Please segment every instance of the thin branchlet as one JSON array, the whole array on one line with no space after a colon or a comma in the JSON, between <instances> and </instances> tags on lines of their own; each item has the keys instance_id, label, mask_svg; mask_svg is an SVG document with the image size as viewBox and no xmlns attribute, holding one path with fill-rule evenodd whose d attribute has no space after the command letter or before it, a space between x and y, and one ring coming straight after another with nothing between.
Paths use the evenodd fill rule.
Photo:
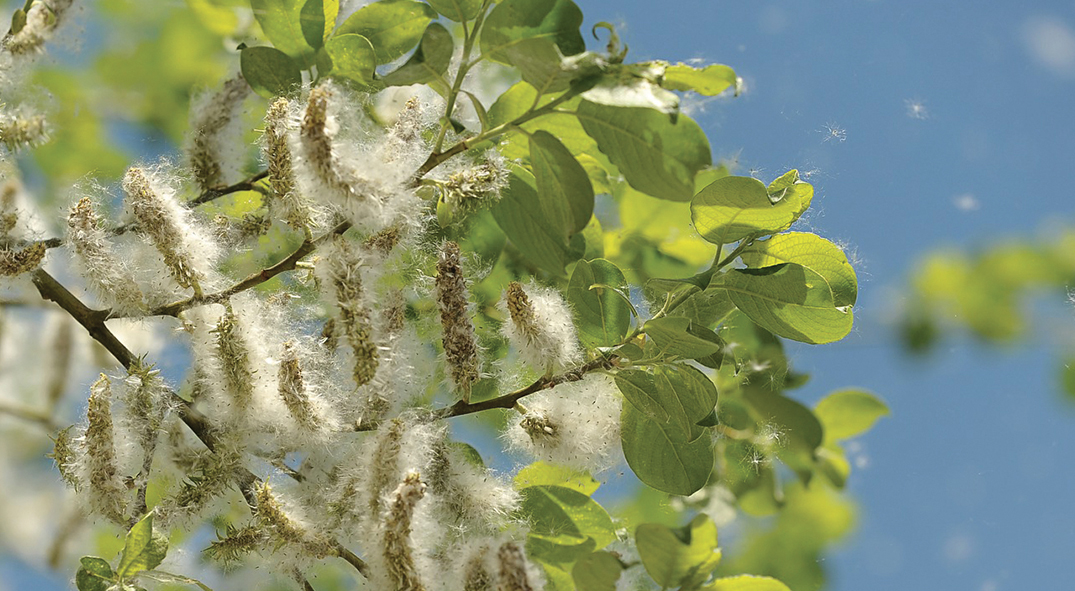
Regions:
<instances>
[{"instance_id":1,"label":"thin branchlet","mask_svg":"<svg viewBox=\"0 0 1075 591\"><path fill-rule=\"evenodd\" d=\"M442 341L451 380L464 401L469 401L470 390L480 373L477 343L469 309L467 289L461 267L459 246L455 242L444 242L437 265L436 292L443 332Z\"/></svg>"}]
</instances>

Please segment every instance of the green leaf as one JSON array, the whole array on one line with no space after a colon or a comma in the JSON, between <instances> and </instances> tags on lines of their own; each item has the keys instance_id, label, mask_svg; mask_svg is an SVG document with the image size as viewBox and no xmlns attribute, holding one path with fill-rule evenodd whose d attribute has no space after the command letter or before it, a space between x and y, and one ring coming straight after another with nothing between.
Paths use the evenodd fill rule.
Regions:
<instances>
[{"instance_id":1,"label":"green leaf","mask_svg":"<svg viewBox=\"0 0 1075 591\"><path fill-rule=\"evenodd\" d=\"M433 22L425 29L417 50L405 64L394 71L384 76L382 80L387 86L401 86L430 83L441 79L450 65L454 44L451 34L443 25Z\"/></svg>"},{"instance_id":2,"label":"green leaf","mask_svg":"<svg viewBox=\"0 0 1075 591\"><path fill-rule=\"evenodd\" d=\"M80 559L80 566L76 573L76 588L80 591L105 591L114 585L115 576L108 562L102 558L93 556L85 556Z\"/></svg>"},{"instance_id":3,"label":"green leaf","mask_svg":"<svg viewBox=\"0 0 1075 591\"><path fill-rule=\"evenodd\" d=\"M661 424L668 436L679 442L693 441L706 432L697 423L714 411L718 396L716 387L706 375L693 367L681 364L668 364L655 367L652 372L636 369L627 369L616 372L615 378L617 385L629 403L633 405L651 419Z\"/></svg>"},{"instance_id":4,"label":"green leaf","mask_svg":"<svg viewBox=\"0 0 1075 591\"><path fill-rule=\"evenodd\" d=\"M153 530L152 523L153 512L150 512L133 526L126 535L124 546L116 573L118 580L122 581L127 580L142 571L153 569L163 561L167 553L168 547L168 541L163 535Z\"/></svg>"},{"instance_id":5,"label":"green leaf","mask_svg":"<svg viewBox=\"0 0 1075 591\"><path fill-rule=\"evenodd\" d=\"M240 68L243 76L254 91L264 97L270 98L287 94L292 89L302 84L302 78L300 70L295 61L279 50L271 47L259 47L245 47L240 54Z\"/></svg>"},{"instance_id":6,"label":"green leaf","mask_svg":"<svg viewBox=\"0 0 1075 591\"><path fill-rule=\"evenodd\" d=\"M688 443L683 441L678 428L668 423L660 423L650 418L632 404L624 404L621 417L621 444L628 464L639 480L651 487L668 493L687 496L702 488L708 481L713 468L714 459L712 442L708 436L703 435Z\"/></svg>"},{"instance_id":7,"label":"green leaf","mask_svg":"<svg viewBox=\"0 0 1075 591\"><path fill-rule=\"evenodd\" d=\"M577 589L581 591L616 591L616 584L624 569L623 563L611 553L602 551L593 553L579 559L575 564L572 570L572 578Z\"/></svg>"},{"instance_id":8,"label":"green leaf","mask_svg":"<svg viewBox=\"0 0 1075 591\"><path fill-rule=\"evenodd\" d=\"M725 65L713 64L700 69L680 63L666 68L664 72L663 85L665 89L681 91L692 91L705 96L715 96L729 88L737 86L737 76L733 69Z\"/></svg>"},{"instance_id":9,"label":"green leaf","mask_svg":"<svg viewBox=\"0 0 1075 591\"><path fill-rule=\"evenodd\" d=\"M816 451L823 443L823 429L818 419L807 407L796 401L783 395L766 392L757 392L747 399L759 416L759 423L767 432L772 434L773 441L777 446L777 454L784 463L797 472L804 481L809 479L813 470Z\"/></svg>"},{"instance_id":10,"label":"green leaf","mask_svg":"<svg viewBox=\"0 0 1075 591\"><path fill-rule=\"evenodd\" d=\"M741 575L737 576L716 579L709 584L702 588L702 591L790 591L789 587L776 579L767 577L748 575Z\"/></svg>"},{"instance_id":11,"label":"green leaf","mask_svg":"<svg viewBox=\"0 0 1075 591\"><path fill-rule=\"evenodd\" d=\"M613 107L582 101L576 112L584 129L597 143L599 149L618 167L632 187L651 196L672 201L689 201L694 194L694 178L697 173L711 164L710 146L704 132L693 120L681 114L673 124L669 116L653 109Z\"/></svg>"},{"instance_id":12,"label":"green leaf","mask_svg":"<svg viewBox=\"0 0 1075 591\"><path fill-rule=\"evenodd\" d=\"M717 180L704 188L695 195L691 207L692 217L696 230L707 240L715 244L728 244L752 236L778 233L790 227L801 215L809 205L814 191L808 183L796 183L789 187L783 187L773 193L759 180L748 177L729 176ZM772 196L777 194L780 198L774 201Z\"/></svg>"},{"instance_id":13,"label":"green leaf","mask_svg":"<svg viewBox=\"0 0 1075 591\"><path fill-rule=\"evenodd\" d=\"M644 326L646 334L651 337L664 358L681 359L696 359L709 356L719 352L721 348L720 343L691 334L691 321L684 317L664 317L647 321Z\"/></svg>"},{"instance_id":14,"label":"green leaf","mask_svg":"<svg viewBox=\"0 0 1075 591\"><path fill-rule=\"evenodd\" d=\"M414 48L420 41L426 28L437 15L429 5L411 0L379 0L361 8L351 15L340 27L336 34L359 34L369 39L376 53L377 64L384 64L395 60Z\"/></svg>"},{"instance_id":15,"label":"green leaf","mask_svg":"<svg viewBox=\"0 0 1075 591\"><path fill-rule=\"evenodd\" d=\"M376 62L374 50L369 40L359 34L344 34L332 36L325 45L325 54L330 59L331 65L328 69L334 78L344 78L359 85L368 87L374 82Z\"/></svg>"},{"instance_id":16,"label":"green leaf","mask_svg":"<svg viewBox=\"0 0 1075 591\"><path fill-rule=\"evenodd\" d=\"M713 521L706 514L699 514L686 527L673 529L660 524L646 523L637 526L635 537L640 559L652 579L664 588L678 587L693 588L708 578L721 559L721 552L718 547L717 530Z\"/></svg>"},{"instance_id":17,"label":"green leaf","mask_svg":"<svg viewBox=\"0 0 1075 591\"><path fill-rule=\"evenodd\" d=\"M260 25L266 37L277 49L297 60L305 67L312 65L316 48L306 41L306 31L317 26L317 15L308 12L304 14L305 0L250 0L254 16ZM320 25L324 28L324 12L320 16ZM313 22L304 25L304 16Z\"/></svg>"},{"instance_id":18,"label":"green leaf","mask_svg":"<svg viewBox=\"0 0 1075 591\"><path fill-rule=\"evenodd\" d=\"M576 266L570 278L567 293L567 299L575 311L576 323L580 340L586 348L613 346L621 343L630 328L631 316L630 307L623 297L611 290L625 290L627 286L626 280L621 271L612 263L603 259L595 259L591 261L580 261ZM606 287L592 287L598 285Z\"/></svg>"},{"instance_id":19,"label":"green leaf","mask_svg":"<svg viewBox=\"0 0 1075 591\"><path fill-rule=\"evenodd\" d=\"M833 294L834 306L839 307L855 305L857 297L857 280L855 272L843 251L833 243L812 233L788 232L775 235L767 240L755 242L740 254L745 265L756 268L773 266L785 262L796 263L814 271L825 278Z\"/></svg>"},{"instance_id":20,"label":"green leaf","mask_svg":"<svg viewBox=\"0 0 1075 591\"><path fill-rule=\"evenodd\" d=\"M624 64L604 67L602 74L595 86L581 95L587 101L608 106L649 108L671 116L677 116L679 111L679 97L661 87L659 83L664 70L660 65L644 63L642 64Z\"/></svg>"},{"instance_id":21,"label":"green leaf","mask_svg":"<svg viewBox=\"0 0 1075 591\"><path fill-rule=\"evenodd\" d=\"M439 13L449 19L458 22L474 19L480 13L483 2L480 0L428 0L430 5Z\"/></svg>"},{"instance_id":22,"label":"green leaf","mask_svg":"<svg viewBox=\"0 0 1075 591\"><path fill-rule=\"evenodd\" d=\"M835 392L830 394L818 402L814 411L823 426L826 441L834 441L851 438L869 430L878 419L889 414L889 409L879 398L865 391L848 389Z\"/></svg>"},{"instance_id":23,"label":"green leaf","mask_svg":"<svg viewBox=\"0 0 1075 591\"><path fill-rule=\"evenodd\" d=\"M592 495L601 485L587 473L564 466L550 464L543 461L537 461L521 469L513 479L514 486L519 489L533 486L546 485L554 485L572 489L587 495Z\"/></svg>"},{"instance_id":24,"label":"green leaf","mask_svg":"<svg viewBox=\"0 0 1075 591\"><path fill-rule=\"evenodd\" d=\"M320 49L331 35L339 8L339 0L307 0L303 6L300 15L300 25L305 42L315 50Z\"/></svg>"},{"instance_id":25,"label":"green leaf","mask_svg":"<svg viewBox=\"0 0 1075 591\"><path fill-rule=\"evenodd\" d=\"M571 251L569 228L564 228L563 223L574 223L567 202L552 200L543 200L539 196L535 178L523 168L515 167L509 178L509 184L502 192L502 197L492 208L493 215L502 230L527 258L539 267L558 276L564 275L564 267L570 258Z\"/></svg>"},{"instance_id":26,"label":"green leaf","mask_svg":"<svg viewBox=\"0 0 1075 591\"><path fill-rule=\"evenodd\" d=\"M794 262L760 269L734 269L723 275L720 286L728 290L732 302L755 323L779 336L812 344L821 344L840 340L851 331L853 320L851 308L837 309L834 304L832 292L823 276Z\"/></svg>"},{"instance_id":27,"label":"green leaf","mask_svg":"<svg viewBox=\"0 0 1075 591\"><path fill-rule=\"evenodd\" d=\"M594 206L594 193L588 176L585 170L561 142L548 132L539 130L531 135L530 142L531 160L539 198L548 216L545 223L568 229L568 236L583 230L591 219Z\"/></svg>"},{"instance_id":28,"label":"green leaf","mask_svg":"<svg viewBox=\"0 0 1075 591\"><path fill-rule=\"evenodd\" d=\"M597 550L616 540L615 528L609 515L601 506L587 495L573 489L554 485L540 485L527 487L520 490L521 501L520 510L528 518L530 525L530 535L544 541L559 545L572 546L582 543L588 538L593 539Z\"/></svg>"},{"instance_id":29,"label":"green leaf","mask_svg":"<svg viewBox=\"0 0 1075 591\"><path fill-rule=\"evenodd\" d=\"M486 19L481 33L480 48L485 56L497 62L514 65L511 49L529 40L540 39L550 40L564 57L582 53L585 49L585 43L579 30L583 21L583 14L576 4L570 0L504 0L493 9Z\"/></svg>"}]
</instances>

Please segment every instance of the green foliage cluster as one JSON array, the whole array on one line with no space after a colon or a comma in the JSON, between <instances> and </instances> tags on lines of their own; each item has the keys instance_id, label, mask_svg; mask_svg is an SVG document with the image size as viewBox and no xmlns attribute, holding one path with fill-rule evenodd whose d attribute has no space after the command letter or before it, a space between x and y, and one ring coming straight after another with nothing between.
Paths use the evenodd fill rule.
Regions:
<instances>
[{"instance_id":1,"label":"green foliage cluster","mask_svg":"<svg viewBox=\"0 0 1075 591\"><path fill-rule=\"evenodd\" d=\"M808 378L791 370L781 339L821 345L842 339L851 331L858 287L855 272L840 247L815 234L792 229L814 200L814 189L794 169L767 183L713 164L708 137L698 124L679 110L680 92L712 96L735 93L738 79L730 67L626 61L627 49L606 22L593 29L609 36L604 51L588 51L580 29L583 13L571 0L378 0L341 18L338 0L189 0L190 11L171 12L141 41L128 65L118 50L105 50L94 67L115 97L141 87L149 69L165 72L162 82L124 102L127 116L180 139L186 124L176 121L191 86L222 78L219 38L235 38L242 77L262 99L301 98L326 81L371 98L394 87L424 85L443 100L443 116L425 135L429 155L412 176L426 207L422 243L456 242L478 264L469 269L477 335L487 362L509 363L515 355L498 328L509 321L497 303L509 282L530 280L564 295L584 361L562 373L534 371L532 386L514 391L504 375L485 375L462 394L432 385L422 403L436 420L482 412L487 426L519 421L532 394L602 372L612 378L622 398L618 440L628 467L644 486L614 519L593 497L599 484L588 472L538 461L520 470L514 479L518 519L527 523L526 556L543 568L550 590L614 590L622 577L640 588L759 591L820 588L825 580L818 557L853 524L852 508L841 492L851 471L841 441L864 433L888 409L874 395L852 389L831 394L811 409L788 394ZM58 95L55 142L34 152L47 176L70 177L89 169L118 177L125 158L102 140L101 121L69 111L80 99L79 73L41 70L36 82L70 92ZM121 588L151 580L202 585L193 580L155 570L167 554L166 533L153 529L151 511L131 524L118 563L91 556L83 558L75 581L81 591ZM257 278L263 258L298 261L319 246L308 228L298 251L295 238L259 238L259 253L232 256L227 265L255 272L219 299L253 287L270 292L302 286L262 282L282 271L270 266ZM187 205L233 196L233 203L205 205L233 218L261 210L271 193L272 172L253 172L242 185L209 187ZM457 158L496 167L491 150L505 159L502 186L479 196L458 179L429 174ZM712 515L723 509L775 520L748 532L738 554L723 560ZM196 288L194 297L149 313L174 316L209 299ZM512 82L499 96L487 97L473 80L481 77ZM435 315L435 301L408 301L406 319ZM143 18L115 0L102 7L126 19ZM430 253L417 253L412 266L429 274ZM234 534L238 517L219 516ZM374 240L350 231L352 243ZM191 474L188 489L203 482Z\"/></svg>"}]
</instances>

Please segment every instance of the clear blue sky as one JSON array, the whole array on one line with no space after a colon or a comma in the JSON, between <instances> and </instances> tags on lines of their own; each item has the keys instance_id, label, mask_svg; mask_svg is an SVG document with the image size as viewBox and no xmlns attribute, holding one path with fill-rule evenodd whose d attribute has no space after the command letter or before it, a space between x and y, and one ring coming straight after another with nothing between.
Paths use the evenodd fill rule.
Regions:
<instances>
[{"instance_id":1,"label":"clear blue sky","mask_svg":"<svg viewBox=\"0 0 1075 591\"><path fill-rule=\"evenodd\" d=\"M887 320L892 316L898 292L919 256L944 246L981 247L1003 237L1033 236L1052 223L1075 221L1075 203L1064 181L1073 164L1075 135L1075 2L945 2L858 0L744 2L697 0L606 2L580 0L589 24L603 19L621 25L633 59L701 60L731 64L748 84L743 97L706 103L695 115L710 136L716 156L739 159L739 172L769 179L791 168L815 171L810 178L817 191L809 229L848 244L861 260L857 329L844 343L822 347L792 346L793 363L814 378L798 395L812 402L830 390L854 384L884 396L894 414L857 442L867 467L856 472L849 486L863 509L858 534L828 560L832 591L932 589L978 591L1075 589L1075 512L1070 505L1075 484L1075 407L1061 399L1055 379L1058 332L1073 333L1075 310L1056 301L1036 300L1036 320L1051 344L997 351L957 338L925 364L903 357Z\"/></svg>"}]
</instances>

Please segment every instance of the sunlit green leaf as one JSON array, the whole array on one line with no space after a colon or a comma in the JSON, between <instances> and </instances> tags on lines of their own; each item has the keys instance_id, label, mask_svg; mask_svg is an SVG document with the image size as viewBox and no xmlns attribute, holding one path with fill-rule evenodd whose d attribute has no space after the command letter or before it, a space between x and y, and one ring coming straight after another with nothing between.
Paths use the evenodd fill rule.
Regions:
<instances>
[{"instance_id":1,"label":"sunlit green leaf","mask_svg":"<svg viewBox=\"0 0 1075 591\"><path fill-rule=\"evenodd\" d=\"M723 276L720 286L728 290L732 302L753 321L764 328L782 337L813 344L827 343L841 339L851 331L853 314L850 308L836 309L831 290L824 278L815 272L793 262L760 269L733 269Z\"/></svg>"},{"instance_id":2,"label":"sunlit green leaf","mask_svg":"<svg viewBox=\"0 0 1075 591\"><path fill-rule=\"evenodd\" d=\"M788 228L804 211L812 196L812 190L807 183L797 183L805 186L780 189L777 193L781 198L774 203L766 186L758 180L748 177L729 176L717 180L699 191L692 201L692 219L697 230L705 239L715 244L725 244L738 241L754 235L774 234Z\"/></svg>"},{"instance_id":3,"label":"sunlit green leaf","mask_svg":"<svg viewBox=\"0 0 1075 591\"><path fill-rule=\"evenodd\" d=\"M615 376L616 384L627 400L654 421L661 423L668 437L680 442L693 441L705 432L697 423L711 413L716 405L718 394L715 385L705 374L690 366L679 364L658 365L651 371L628 369L618 371Z\"/></svg>"},{"instance_id":4,"label":"sunlit green leaf","mask_svg":"<svg viewBox=\"0 0 1075 591\"><path fill-rule=\"evenodd\" d=\"M260 25L266 37L276 49L299 61L304 67L312 64L316 48L307 43L303 24L303 9L307 0L250 0L254 16ZM307 18L317 19L316 15L307 12ZM320 17L321 26L324 27L324 13ZM316 21L305 28L316 27Z\"/></svg>"},{"instance_id":5,"label":"sunlit green leaf","mask_svg":"<svg viewBox=\"0 0 1075 591\"><path fill-rule=\"evenodd\" d=\"M646 570L656 583L664 588L681 587L692 588L707 579L721 559L721 552L718 547L717 530L712 520L705 514L699 514L687 526L673 529L659 524L641 524L636 530L635 538L639 556Z\"/></svg>"},{"instance_id":6,"label":"sunlit green leaf","mask_svg":"<svg viewBox=\"0 0 1075 591\"><path fill-rule=\"evenodd\" d=\"M624 569L623 563L610 552L595 552L579 559L572 569L572 575L576 588L581 591L615 591L617 587L617 582Z\"/></svg>"},{"instance_id":7,"label":"sunlit green leaf","mask_svg":"<svg viewBox=\"0 0 1075 591\"><path fill-rule=\"evenodd\" d=\"M523 468L517 473L513 480L515 487L520 489L532 486L547 485L554 485L572 489L587 495L592 495L601 485L587 473L564 466L550 464L542 461L538 461Z\"/></svg>"},{"instance_id":8,"label":"sunlit green leaf","mask_svg":"<svg viewBox=\"0 0 1075 591\"><path fill-rule=\"evenodd\" d=\"M613 264L603 259L597 259L590 261L580 261L576 266L569 281L567 297L575 312L580 341L588 348L619 345L629 330L631 317L630 308L621 295L613 293L612 289L625 289L627 284L622 272Z\"/></svg>"},{"instance_id":9,"label":"sunlit green leaf","mask_svg":"<svg viewBox=\"0 0 1075 591\"><path fill-rule=\"evenodd\" d=\"M581 11L571 0L504 0L497 5L486 18L480 42L482 53L493 60L511 65L513 56L510 52L512 48L528 40L545 39L550 40L563 56L574 55L585 51L585 43L579 30L584 18Z\"/></svg>"},{"instance_id":10,"label":"sunlit green leaf","mask_svg":"<svg viewBox=\"0 0 1075 591\"><path fill-rule=\"evenodd\" d=\"M748 266L758 268L771 266L786 262L795 263L812 270L825 278L833 294L834 306L841 307L855 304L857 297L857 280L855 272L843 251L833 243L812 233L796 232L788 232L775 235L766 240L755 242L742 253L741 257Z\"/></svg>"},{"instance_id":11,"label":"sunlit green leaf","mask_svg":"<svg viewBox=\"0 0 1075 591\"><path fill-rule=\"evenodd\" d=\"M673 124L668 115L652 109L611 107L582 100L576 112L584 129L596 141L599 148L620 170L633 188L652 196L673 201L688 201L694 196L694 178L697 173L711 164L710 146L705 135L696 122L681 114Z\"/></svg>"},{"instance_id":12,"label":"sunlit green leaf","mask_svg":"<svg viewBox=\"0 0 1075 591\"><path fill-rule=\"evenodd\" d=\"M680 63L675 65L669 66L664 70L663 86L669 90L692 91L705 96L715 96L730 88L734 88L737 83L737 76L733 69L727 66L719 64L713 64L700 69Z\"/></svg>"},{"instance_id":13,"label":"sunlit green leaf","mask_svg":"<svg viewBox=\"0 0 1075 591\"><path fill-rule=\"evenodd\" d=\"M539 194L535 178L523 168L517 166L510 175L508 186L502 191L502 197L492 209L493 216L503 231L528 259L541 268L556 275L564 275L564 265L568 262L570 247L570 233L565 224L574 224L569 205L562 200L551 199L543 200Z\"/></svg>"},{"instance_id":14,"label":"sunlit green leaf","mask_svg":"<svg viewBox=\"0 0 1075 591\"><path fill-rule=\"evenodd\" d=\"M128 531L118 567L115 574L119 580L126 580L144 570L151 570L160 564L165 558L168 548L168 541L160 533L153 530L152 523L153 514L149 513L139 521Z\"/></svg>"},{"instance_id":15,"label":"sunlit green leaf","mask_svg":"<svg viewBox=\"0 0 1075 591\"><path fill-rule=\"evenodd\" d=\"M482 6L482 0L428 0L430 5L439 13L453 21L460 22L473 19L479 14Z\"/></svg>"},{"instance_id":16,"label":"sunlit green leaf","mask_svg":"<svg viewBox=\"0 0 1075 591\"><path fill-rule=\"evenodd\" d=\"M878 419L889 414L889 409L881 400L872 394L861 390L841 390L830 394L818 402L814 411L824 428L825 439L830 442L854 437L870 429Z\"/></svg>"},{"instance_id":17,"label":"sunlit green leaf","mask_svg":"<svg viewBox=\"0 0 1075 591\"><path fill-rule=\"evenodd\" d=\"M587 495L573 489L555 485L540 485L527 487L520 490L521 500L520 510L529 519L531 536L536 536L545 541L568 546L580 543L587 538L592 538L596 545L594 549L601 549L616 539L614 526L607 512Z\"/></svg>"},{"instance_id":18,"label":"sunlit green leaf","mask_svg":"<svg viewBox=\"0 0 1075 591\"><path fill-rule=\"evenodd\" d=\"M336 34L358 34L367 37L375 50L378 64L388 63L400 57L412 49L418 44L431 20L436 19L436 12L429 5L411 0L379 0L361 8L348 17L340 27Z\"/></svg>"},{"instance_id":19,"label":"sunlit green leaf","mask_svg":"<svg viewBox=\"0 0 1075 591\"><path fill-rule=\"evenodd\" d=\"M300 69L292 59L282 52L274 48L260 46L243 48L240 55L240 65L243 76L254 91L263 96L270 97L283 95L301 84L302 80Z\"/></svg>"},{"instance_id":20,"label":"sunlit green leaf","mask_svg":"<svg viewBox=\"0 0 1075 591\"><path fill-rule=\"evenodd\" d=\"M590 221L594 205L594 194L587 173L562 143L546 131L537 131L530 136L531 160L539 199L547 216L544 222L567 230L569 234L580 232Z\"/></svg>"},{"instance_id":21,"label":"sunlit green leaf","mask_svg":"<svg viewBox=\"0 0 1075 591\"><path fill-rule=\"evenodd\" d=\"M668 423L659 423L629 403L623 405L621 420L621 444L628 464L639 480L655 489L678 495L690 495L703 487L709 479L714 461L712 441L705 434L690 442L683 441L679 427Z\"/></svg>"},{"instance_id":22,"label":"sunlit green leaf","mask_svg":"<svg viewBox=\"0 0 1075 591\"><path fill-rule=\"evenodd\" d=\"M712 355L720 351L721 347L717 342L694 335L690 333L691 322L687 317L666 317L649 320L645 324L646 334L652 338L664 358L696 359Z\"/></svg>"},{"instance_id":23,"label":"sunlit green leaf","mask_svg":"<svg viewBox=\"0 0 1075 591\"><path fill-rule=\"evenodd\" d=\"M93 556L85 556L80 559L80 565L75 578L76 586L79 591L106 591L114 585L115 576L108 562L101 558Z\"/></svg>"},{"instance_id":24,"label":"sunlit green leaf","mask_svg":"<svg viewBox=\"0 0 1075 591\"><path fill-rule=\"evenodd\" d=\"M331 76L338 78L344 78L362 86L368 86L373 83L376 60L373 47L368 39L358 34L333 35L325 45L325 52L331 61Z\"/></svg>"},{"instance_id":25,"label":"sunlit green leaf","mask_svg":"<svg viewBox=\"0 0 1075 591\"><path fill-rule=\"evenodd\" d=\"M702 591L791 591L788 587L777 579L767 577L748 575L741 575L737 576L716 579L709 584L702 587Z\"/></svg>"},{"instance_id":26,"label":"sunlit green leaf","mask_svg":"<svg viewBox=\"0 0 1075 591\"><path fill-rule=\"evenodd\" d=\"M301 28L305 42L315 50L321 48L332 32L339 9L339 0L306 0L300 14Z\"/></svg>"},{"instance_id":27,"label":"sunlit green leaf","mask_svg":"<svg viewBox=\"0 0 1075 591\"><path fill-rule=\"evenodd\" d=\"M453 51L453 42L451 33L442 25L433 21L425 30L420 41L418 48L408 61L396 70L384 76L382 81L389 86L404 86L416 84L429 83L440 80L450 64Z\"/></svg>"}]
</instances>

